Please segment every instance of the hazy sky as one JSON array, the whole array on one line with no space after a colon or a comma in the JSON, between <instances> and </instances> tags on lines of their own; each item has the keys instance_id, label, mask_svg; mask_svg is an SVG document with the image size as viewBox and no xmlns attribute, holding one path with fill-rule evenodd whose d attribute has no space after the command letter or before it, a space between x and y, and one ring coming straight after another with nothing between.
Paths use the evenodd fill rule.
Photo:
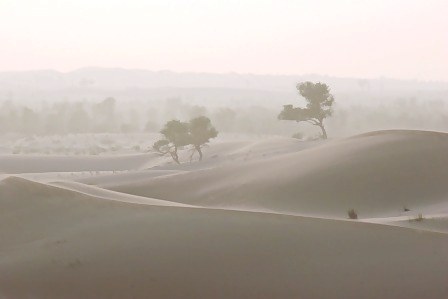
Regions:
<instances>
[{"instance_id":1,"label":"hazy sky","mask_svg":"<svg viewBox=\"0 0 448 299\"><path fill-rule=\"evenodd\" d=\"M180 71L291 74L316 73L336 76L414 78L428 80L448 80L448 0L214 0L0 0L0 70L54 69L64 71L89 66L137 68Z\"/></svg>"}]
</instances>

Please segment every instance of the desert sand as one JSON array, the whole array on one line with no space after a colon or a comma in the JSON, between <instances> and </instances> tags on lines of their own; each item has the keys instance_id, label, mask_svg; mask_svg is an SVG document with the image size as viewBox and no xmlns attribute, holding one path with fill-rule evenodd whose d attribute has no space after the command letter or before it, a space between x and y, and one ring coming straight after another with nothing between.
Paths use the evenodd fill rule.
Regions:
<instances>
[{"instance_id":1,"label":"desert sand","mask_svg":"<svg viewBox=\"0 0 448 299\"><path fill-rule=\"evenodd\" d=\"M448 135L444 133L417 131L379 131L347 138L320 142L306 142L295 139L277 137L246 141L217 141L206 148L204 162L188 162L189 152L183 153L181 166L152 153L89 157L10 155L0 155L0 298L392 298L448 298ZM356 209L358 220L347 219L348 209Z\"/></svg>"}]
</instances>

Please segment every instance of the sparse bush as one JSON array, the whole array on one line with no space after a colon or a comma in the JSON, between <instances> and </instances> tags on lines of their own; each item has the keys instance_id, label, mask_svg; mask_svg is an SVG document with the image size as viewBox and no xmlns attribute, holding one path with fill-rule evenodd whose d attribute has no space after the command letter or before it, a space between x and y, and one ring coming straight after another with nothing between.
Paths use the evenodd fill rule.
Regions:
<instances>
[{"instance_id":1,"label":"sparse bush","mask_svg":"<svg viewBox=\"0 0 448 299\"><path fill-rule=\"evenodd\" d=\"M415 219L414 220L419 222L424 220L424 218L422 214L423 213L419 213Z\"/></svg>"},{"instance_id":2,"label":"sparse bush","mask_svg":"<svg viewBox=\"0 0 448 299\"><path fill-rule=\"evenodd\" d=\"M353 208L348 210L348 215L349 219L358 219L358 216L356 211Z\"/></svg>"}]
</instances>

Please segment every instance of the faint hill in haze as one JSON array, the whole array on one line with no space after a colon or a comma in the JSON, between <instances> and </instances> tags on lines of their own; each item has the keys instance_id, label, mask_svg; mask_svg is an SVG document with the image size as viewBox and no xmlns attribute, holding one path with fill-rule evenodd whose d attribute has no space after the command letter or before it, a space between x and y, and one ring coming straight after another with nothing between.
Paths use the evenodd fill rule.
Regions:
<instances>
[{"instance_id":1,"label":"faint hill in haze","mask_svg":"<svg viewBox=\"0 0 448 299\"><path fill-rule=\"evenodd\" d=\"M154 71L134 69L110 68L83 68L70 72L64 73L51 70L12 72L0 72L0 100L41 100L82 99L99 98L112 95L125 99L162 99L172 97L180 97L186 99L193 98L206 101L211 100L218 101L222 100L268 102L282 103L296 99L296 93L295 86L297 82L310 80L324 82L330 85L337 99L342 99L346 102L363 103L373 98L380 98L385 101L398 98L414 98L436 100L445 99L448 94L448 82L438 82L402 80L382 78L374 79L341 78L319 75L261 75L228 73L222 74L200 73L180 73L168 71Z\"/></svg>"}]
</instances>

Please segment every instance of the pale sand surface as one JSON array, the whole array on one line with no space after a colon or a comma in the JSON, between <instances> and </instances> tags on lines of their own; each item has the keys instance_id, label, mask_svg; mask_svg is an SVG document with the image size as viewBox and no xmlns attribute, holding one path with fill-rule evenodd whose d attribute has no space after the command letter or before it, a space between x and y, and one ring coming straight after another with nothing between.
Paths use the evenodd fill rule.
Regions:
<instances>
[{"instance_id":1,"label":"pale sand surface","mask_svg":"<svg viewBox=\"0 0 448 299\"><path fill-rule=\"evenodd\" d=\"M104 157L32 157L21 155L0 157L0 171L4 172L0 182L0 298L357 298L448 298L448 154L447 134L415 131L385 131L316 144L285 138L276 138L260 141L219 143L207 149L203 163L187 163L177 166L153 154ZM348 208L356 208L360 220L346 220ZM71 178L57 174L71 171L80 174ZM414 220L420 212L424 220ZM119 170L116 174L103 172Z\"/></svg>"},{"instance_id":2,"label":"pale sand surface","mask_svg":"<svg viewBox=\"0 0 448 299\"><path fill-rule=\"evenodd\" d=\"M446 181L448 174L448 135L441 133L410 131L386 131L330 142L313 148L269 158L165 176L142 178L135 182L116 182L110 189L121 192L196 205L216 207L272 210L277 212L326 217L346 217L348 209L353 208L358 211L359 218L395 216L401 215L405 207L417 212L427 213L442 212L433 210L431 206L445 204L448 197L448 185Z\"/></svg>"},{"instance_id":3,"label":"pale sand surface","mask_svg":"<svg viewBox=\"0 0 448 299\"><path fill-rule=\"evenodd\" d=\"M135 169L141 169L145 164L157 155L152 154L136 154L138 155L115 156L75 156L21 155L0 155L0 172L12 174L29 173L60 172L104 171L117 171Z\"/></svg>"},{"instance_id":4,"label":"pale sand surface","mask_svg":"<svg viewBox=\"0 0 448 299\"><path fill-rule=\"evenodd\" d=\"M109 174L89 176L84 176L75 180L81 183L85 184L98 186L102 188L109 188L114 186L117 184L130 183L134 183L142 180L144 181L149 178L174 174L182 172L182 170L144 170L140 171L126 172L121 173ZM58 179L54 178L53 181Z\"/></svg>"},{"instance_id":5,"label":"pale sand surface","mask_svg":"<svg viewBox=\"0 0 448 299\"><path fill-rule=\"evenodd\" d=\"M69 190L76 191L79 193L101 198L106 199L114 200L122 202L134 203L139 204L157 205L166 206L173 206L188 207L189 205L182 204L175 202L171 202L152 198L144 197L121 193L104 189L97 187L84 184L76 182L56 182L51 185Z\"/></svg>"}]
</instances>

